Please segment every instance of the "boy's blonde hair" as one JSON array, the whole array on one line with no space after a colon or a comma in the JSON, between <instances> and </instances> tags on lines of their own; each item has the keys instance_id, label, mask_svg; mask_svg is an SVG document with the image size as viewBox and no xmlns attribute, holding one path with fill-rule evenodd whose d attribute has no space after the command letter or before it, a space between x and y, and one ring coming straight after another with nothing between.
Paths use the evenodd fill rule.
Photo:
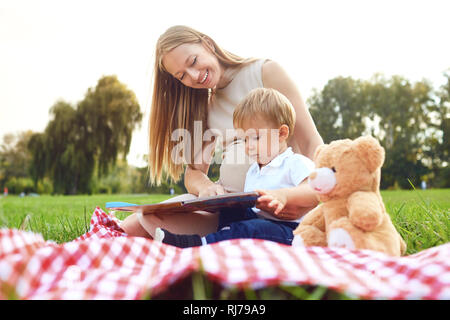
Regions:
<instances>
[{"instance_id":1,"label":"boy's blonde hair","mask_svg":"<svg viewBox=\"0 0 450 320\"><path fill-rule=\"evenodd\" d=\"M295 123L295 111L290 101L281 93L275 89L267 88L256 88L249 92L249 93L238 105L235 109L233 115L233 124L236 129L242 129L246 121L257 119L262 119L272 123L279 128L283 124L289 126L289 136L293 135Z\"/></svg>"}]
</instances>

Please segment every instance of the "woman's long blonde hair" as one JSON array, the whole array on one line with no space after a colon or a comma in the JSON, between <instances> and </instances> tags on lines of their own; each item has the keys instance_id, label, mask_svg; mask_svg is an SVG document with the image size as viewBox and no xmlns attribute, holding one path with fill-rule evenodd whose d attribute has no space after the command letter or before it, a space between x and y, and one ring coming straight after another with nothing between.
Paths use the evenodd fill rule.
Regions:
<instances>
[{"instance_id":1,"label":"woman's long blonde hair","mask_svg":"<svg viewBox=\"0 0 450 320\"><path fill-rule=\"evenodd\" d=\"M193 164L194 148L190 148L191 153L183 156L185 163L175 163L171 157L173 148L180 142L171 140L172 133L177 129L185 129L193 136L194 130L194 121L202 121L202 135L206 128L209 97L212 93L207 89L194 89L184 85L165 70L162 61L164 55L180 45L188 43L202 43L208 48L207 43L213 46L213 53L225 68L242 67L256 59L244 59L221 48L210 37L187 26L173 26L161 35L157 42L155 55L154 78L149 127L149 153L148 157L150 181L159 185L163 179L164 172L175 182L179 180L184 170L184 164Z\"/></svg>"}]
</instances>

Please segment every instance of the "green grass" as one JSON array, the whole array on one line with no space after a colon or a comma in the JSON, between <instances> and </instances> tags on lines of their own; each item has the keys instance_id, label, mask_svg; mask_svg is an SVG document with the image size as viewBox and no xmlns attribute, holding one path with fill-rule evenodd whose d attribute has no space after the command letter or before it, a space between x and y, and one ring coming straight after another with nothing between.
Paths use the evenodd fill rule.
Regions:
<instances>
[{"instance_id":1,"label":"green grass","mask_svg":"<svg viewBox=\"0 0 450 320\"><path fill-rule=\"evenodd\" d=\"M449 242L450 232L450 189L429 189L431 190L393 191L385 191L381 192L387 212L389 212L393 222L407 244L407 250L406 254L413 254L428 248Z\"/></svg>"},{"instance_id":2,"label":"green grass","mask_svg":"<svg viewBox=\"0 0 450 320\"><path fill-rule=\"evenodd\" d=\"M70 241L85 233L89 228L90 218L96 206L105 207L105 203L109 201L125 201L139 204L159 202L169 198L169 195L144 195L104 195L82 196L54 196L26 197L8 196L0 199L0 228L13 228L27 230L42 234L44 239L62 243ZM393 222L407 244L407 254L413 254L431 247L449 242L450 228L450 189L427 190L419 190L383 191L382 196L387 210L390 214ZM200 299L204 298L225 299L349 299L344 295L340 294L322 287L307 286L289 287L282 286L267 288L259 290L238 290L231 288L224 288L208 281L201 272L192 275L177 285L177 290L169 290L179 294L176 298ZM119 219L124 219L128 213L115 213ZM162 294L159 298L174 298L173 296L166 296Z\"/></svg>"},{"instance_id":3,"label":"green grass","mask_svg":"<svg viewBox=\"0 0 450 320\"><path fill-rule=\"evenodd\" d=\"M81 196L55 196L45 195L37 197L23 197L11 196L0 198L0 227L14 228L27 230L42 234L45 240L52 240L58 243L62 243L70 241L74 239L88 231L91 217L94 209L98 206L105 210L105 203L111 201L121 201L139 204L154 203L170 198L170 195L153 195L144 194L140 195L103 195ZM119 219L123 219L129 214L121 212L116 212L116 215Z\"/></svg>"}]
</instances>

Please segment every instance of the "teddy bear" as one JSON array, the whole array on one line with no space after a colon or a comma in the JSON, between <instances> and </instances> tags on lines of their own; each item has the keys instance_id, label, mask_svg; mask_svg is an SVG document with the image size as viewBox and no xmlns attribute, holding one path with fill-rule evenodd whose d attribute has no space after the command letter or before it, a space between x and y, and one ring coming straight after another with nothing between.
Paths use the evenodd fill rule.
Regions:
<instances>
[{"instance_id":1,"label":"teddy bear","mask_svg":"<svg viewBox=\"0 0 450 320\"><path fill-rule=\"evenodd\" d=\"M382 252L394 256L404 255L407 246L395 228L386 210L379 190L381 170L386 152L376 139L370 136L363 136L353 140L348 139L338 140L318 147L314 155L314 161L316 168L309 177L309 184L316 191L321 202L319 206L306 214L299 225L294 231L293 245L341 247L352 249L368 249Z\"/></svg>"}]
</instances>

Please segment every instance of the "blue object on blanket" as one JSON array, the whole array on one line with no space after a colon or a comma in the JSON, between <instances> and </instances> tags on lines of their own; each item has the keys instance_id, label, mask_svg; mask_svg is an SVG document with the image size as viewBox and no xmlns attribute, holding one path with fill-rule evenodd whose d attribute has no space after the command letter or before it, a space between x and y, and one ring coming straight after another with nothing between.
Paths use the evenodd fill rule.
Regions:
<instances>
[{"instance_id":1,"label":"blue object on blanket","mask_svg":"<svg viewBox=\"0 0 450 320\"><path fill-rule=\"evenodd\" d=\"M106 205L107 210L109 208L128 207L133 206L137 206L137 204L135 204L124 202L107 202Z\"/></svg>"}]
</instances>

